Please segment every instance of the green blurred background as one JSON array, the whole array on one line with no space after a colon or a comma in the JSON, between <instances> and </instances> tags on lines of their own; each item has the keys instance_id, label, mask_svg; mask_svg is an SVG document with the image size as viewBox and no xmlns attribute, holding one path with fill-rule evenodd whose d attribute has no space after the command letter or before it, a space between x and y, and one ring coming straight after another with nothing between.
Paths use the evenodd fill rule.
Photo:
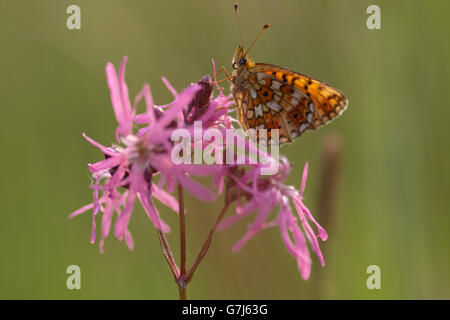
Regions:
<instances>
[{"instance_id":1,"label":"green blurred background","mask_svg":"<svg viewBox=\"0 0 450 320\"><path fill-rule=\"evenodd\" d=\"M301 279L295 262L283 247L278 228L263 231L235 255L230 247L243 233L249 220L217 234L210 250L190 286L190 297L194 299L416 299L450 299L449 139L450 1L325 1L307 0L273 1L241 0L240 9L246 43L250 43L264 23L272 24L249 55L256 61L277 64L316 77L341 89L350 100L348 109L341 118L316 132L310 132L280 150L293 162L293 171L288 182L298 187L304 162L309 160L310 166L305 202L329 233L329 240L322 244L327 265L322 269L314 256L311 278L307 282ZM1 1L1 56L2 150L0 248L0 299L177 299L178 292L161 252L154 228L139 206L132 215L130 228L135 240L135 250L130 252L124 244L111 236L106 240L106 254L100 255L97 244L90 244L91 213L67 220L69 213L92 200L86 164L102 158L101 154L81 137L82 132L105 144L112 142L115 124L104 73L105 64L110 61L118 66L123 55L128 55L127 80L132 96L148 81L157 104L169 103L171 95L160 80L164 74L178 90L212 72L211 59L231 70L230 61L240 39L231 1L76 1L49 0L45 1ZM320 217L319 193L322 176L324 139L331 134L339 135L341 146L332 217ZM188 259L195 257L219 209L219 204L203 204L188 196ZM75 3L81 7L81 30L67 30L66 25L66 7ZM81 267L81 290L67 290L65 269L73 263ZM366 9L371 3L381 6L381 30L368 30ZM370 264L381 267L381 290L368 290L366 269ZM160 206L163 218L176 230L177 216ZM176 253L178 234L174 231L168 237Z\"/></svg>"}]
</instances>

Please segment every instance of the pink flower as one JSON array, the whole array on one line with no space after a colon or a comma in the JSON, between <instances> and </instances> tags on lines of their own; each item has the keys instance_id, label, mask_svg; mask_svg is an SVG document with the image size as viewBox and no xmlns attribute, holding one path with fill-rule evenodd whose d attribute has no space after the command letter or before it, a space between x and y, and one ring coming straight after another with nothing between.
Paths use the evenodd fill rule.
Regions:
<instances>
[{"instance_id":1,"label":"pink flower","mask_svg":"<svg viewBox=\"0 0 450 320\"><path fill-rule=\"evenodd\" d=\"M200 88L200 85L191 85L176 96L172 103L162 108L154 106L149 86L145 85L137 95L132 107L125 81L125 65L128 58L124 57L118 75L111 63L107 63L106 70L107 80L110 91L112 105L118 124L115 135L117 141L121 145L106 147L83 134L84 138L99 149L105 155L105 159L89 165L89 169L95 182L92 186L93 192L93 202L72 213L70 218L93 208L93 217L91 242L95 242L95 217L99 212L103 212L101 228L100 251L104 252L104 241L110 231L114 211L117 215L114 228L114 235L121 240L124 238L129 248L133 249L133 240L128 229L128 225L136 200L143 206L149 218L157 229L167 233L171 229L161 218L158 211L153 202L154 197L175 211L178 211L178 201L161 187L167 182L169 190L174 188L175 182L179 183L199 199L206 201L213 201L215 196L210 190L190 178L189 168L174 165L171 159L172 144L170 140L172 131L176 128L183 110L191 101ZM149 123L147 127L141 128L137 134L133 134L133 124L135 117L137 104L141 99L145 100L147 110L146 117ZM152 181L154 175L161 175L160 185L155 185ZM209 168L203 168L203 175L213 173Z\"/></svg>"},{"instance_id":2,"label":"pink flower","mask_svg":"<svg viewBox=\"0 0 450 320\"><path fill-rule=\"evenodd\" d=\"M314 219L302 200L307 176L308 164L305 165L300 190L282 184L291 169L287 160L283 157L279 173L270 177L259 176L259 168L256 166L247 171L242 170L231 170L228 176L235 184L233 189L236 200L236 213L219 224L219 229L227 228L252 212L257 211L254 222L249 226L247 232L233 247L234 252L240 250L246 242L264 228L279 225L283 242L289 253L296 259L300 273L305 280L309 278L311 266L311 261L305 237L319 259L322 266L324 266L324 260L318 242L317 237L325 241L327 237L327 233ZM279 205L278 216L272 221L267 221L272 210ZM316 236L308 221L314 222L318 231ZM291 208L289 199L291 199L296 209L297 218ZM242 198L246 200L245 204L241 204ZM298 223L300 219L301 229Z\"/></svg>"}]
</instances>

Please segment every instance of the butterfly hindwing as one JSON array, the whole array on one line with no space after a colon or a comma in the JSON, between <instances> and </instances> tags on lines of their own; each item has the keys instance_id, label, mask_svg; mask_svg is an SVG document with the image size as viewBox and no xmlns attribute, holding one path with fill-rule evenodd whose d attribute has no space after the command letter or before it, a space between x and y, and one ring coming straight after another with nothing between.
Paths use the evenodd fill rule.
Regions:
<instances>
[{"instance_id":1,"label":"butterfly hindwing","mask_svg":"<svg viewBox=\"0 0 450 320\"><path fill-rule=\"evenodd\" d=\"M291 142L305 131L313 126L315 112L313 106L311 98L293 86L288 85L274 77L264 72L256 72L251 74L249 78L250 88L244 96L250 97L248 105L249 107L247 113L244 113L244 117L246 116L248 128L267 129L269 138L271 129L280 129L279 133L280 143Z\"/></svg>"}]
</instances>

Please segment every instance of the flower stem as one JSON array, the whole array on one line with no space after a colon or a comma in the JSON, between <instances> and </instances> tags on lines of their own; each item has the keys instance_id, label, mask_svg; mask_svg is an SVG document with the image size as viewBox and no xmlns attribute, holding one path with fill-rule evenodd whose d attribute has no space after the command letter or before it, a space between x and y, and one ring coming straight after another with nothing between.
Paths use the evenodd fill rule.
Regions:
<instances>
[{"instance_id":1,"label":"flower stem","mask_svg":"<svg viewBox=\"0 0 450 320\"><path fill-rule=\"evenodd\" d=\"M222 219L224 216L230 204L229 200L228 202L227 200L224 206L220 212L213 226L210 230L208 235L203 245L201 250L198 255L194 263L190 268L187 273L186 277L186 281L188 284L191 280L197 268L203 259L207 252L211 244L213 235Z\"/></svg>"},{"instance_id":2,"label":"flower stem","mask_svg":"<svg viewBox=\"0 0 450 320\"><path fill-rule=\"evenodd\" d=\"M162 251L165 258L173 274L175 281L178 281L179 276L180 272L173 256L169 245L164 233L163 232L158 230L158 235L160 242Z\"/></svg>"},{"instance_id":3,"label":"flower stem","mask_svg":"<svg viewBox=\"0 0 450 320\"><path fill-rule=\"evenodd\" d=\"M212 241L213 236L219 224L223 218L232 201L229 200L228 191L227 187L225 204L220 212L205 241L193 265L186 272L186 230L185 213L183 191L182 185L178 184L179 217L180 231L180 269L177 265L173 256L169 245L164 233L158 230L158 235L160 242L162 251L171 270L179 290L179 296L180 300L188 300L188 285L192 279L195 272L201 262L208 251Z\"/></svg>"},{"instance_id":4,"label":"flower stem","mask_svg":"<svg viewBox=\"0 0 450 320\"><path fill-rule=\"evenodd\" d=\"M180 273L178 279L177 284L179 288L180 300L187 300L187 282L185 282L186 266L186 232L185 213L184 204L183 187L178 182L178 190L179 212L179 216L180 238Z\"/></svg>"},{"instance_id":5,"label":"flower stem","mask_svg":"<svg viewBox=\"0 0 450 320\"><path fill-rule=\"evenodd\" d=\"M177 283L179 287L179 299L182 300L187 300L188 298L187 285L188 284L183 281L182 282L178 281Z\"/></svg>"}]
</instances>

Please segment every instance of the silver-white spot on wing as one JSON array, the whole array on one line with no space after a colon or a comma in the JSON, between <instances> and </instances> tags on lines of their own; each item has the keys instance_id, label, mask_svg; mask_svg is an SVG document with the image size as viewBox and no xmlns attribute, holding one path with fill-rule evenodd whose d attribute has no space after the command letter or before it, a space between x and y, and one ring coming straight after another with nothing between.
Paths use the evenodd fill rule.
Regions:
<instances>
[{"instance_id":1,"label":"silver-white spot on wing","mask_svg":"<svg viewBox=\"0 0 450 320\"><path fill-rule=\"evenodd\" d=\"M299 90L295 90L293 94L292 93L292 97L293 97L298 100L300 100L300 99L302 95L304 96L304 94L302 94Z\"/></svg>"},{"instance_id":2,"label":"silver-white spot on wing","mask_svg":"<svg viewBox=\"0 0 450 320\"><path fill-rule=\"evenodd\" d=\"M272 90L279 91L280 89L281 83L278 81L272 81L271 88Z\"/></svg>"},{"instance_id":3,"label":"silver-white spot on wing","mask_svg":"<svg viewBox=\"0 0 450 320\"><path fill-rule=\"evenodd\" d=\"M264 113L263 112L262 104L260 103L259 105L255 107L255 112L256 118L260 117L258 116L263 117Z\"/></svg>"},{"instance_id":4,"label":"silver-white spot on wing","mask_svg":"<svg viewBox=\"0 0 450 320\"><path fill-rule=\"evenodd\" d=\"M306 122L300 124L300 133L302 133L307 129L309 128L310 124L308 123L304 123Z\"/></svg>"},{"instance_id":5,"label":"silver-white spot on wing","mask_svg":"<svg viewBox=\"0 0 450 320\"><path fill-rule=\"evenodd\" d=\"M281 111L281 107L278 104L278 103L273 100L269 100L271 101L267 102L267 106L271 109L277 112L280 112Z\"/></svg>"}]
</instances>

